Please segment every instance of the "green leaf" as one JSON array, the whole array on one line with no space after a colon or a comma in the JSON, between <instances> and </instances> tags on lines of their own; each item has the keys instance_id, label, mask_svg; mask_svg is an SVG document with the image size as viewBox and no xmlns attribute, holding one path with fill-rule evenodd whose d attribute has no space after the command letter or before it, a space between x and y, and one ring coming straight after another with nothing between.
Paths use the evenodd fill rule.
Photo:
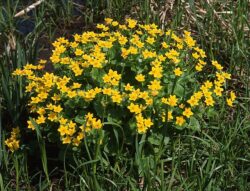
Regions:
<instances>
[{"instance_id":1,"label":"green leaf","mask_svg":"<svg viewBox=\"0 0 250 191\"><path fill-rule=\"evenodd\" d=\"M105 72L102 70L95 68L93 68L91 72L91 75L92 79L96 80L98 83L102 83L103 82L102 77L104 76Z\"/></svg>"},{"instance_id":2,"label":"green leaf","mask_svg":"<svg viewBox=\"0 0 250 191\"><path fill-rule=\"evenodd\" d=\"M39 142L42 141L42 133L41 135L40 127L33 118L29 117L29 119L34 127L35 127L36 132L37 136L37 138Z\"/></svg>"},{"instance_id":3,"label":"green leaf","mask_svg":"<svg viewBox=\"0 0 250 191\"><path fill-rule=\"evenodd\" d=\"M57 140L57 134L56 134L53 132L49 132L47 136L49 142L55 143Z\"/></svg>"},{"instance_id":4,"label":"green leaf","mask_svg":"<svg viewBox=\"0 0 250 191\"><path fill-rule=\"evenodd\" d=\"M194 117L190 117L190 121L188 127L189 128L196 131L200 131L200 124L198 120Z\"/></svg>"},{"instance_id":5,"label":"green leaf","mask_svg":"<svg viewBox=\"0 0 250 191\"><path fill-rule=\"evenodd\" d=\"M161 144L162 136L163 135L156 136L156 134L151 136L148 138L148 141L153 145L159 146Z\"/></svg>"},{"instance_id":6,"label":"green leaf","mask_svg":"<svg viewBox=\"0 0 250 191\"><path fill-rule=\"evenodd\" d=\"M112 122L104 122L103 125L109 125L116 126L122 128L119 124Z\"/></svg>"},{"instance_id":7,"label":"green leaf","mask_svg":"<svg viewBox=\"0 0 250 191\"><path fill-rule=\"evenodd\" d=\"M97 101L96 100L93 104L95 111L98 117L103 118L101 117L106 117L105 108L102 104L101 102Z\"/></svg>"},{"instance_id":8,"label":"green leaf","mask_svg":"<svg viewBox=\"0 0 250 191\"><path fill-rule=\"evenodd\" d=\"M178 81L177 83L174 90L174 94L178 96L179 97L183 97L185 92L185 90L183 86L179 84L178 85Z\"/></svg>"},{"instance_id":9,"label":"green leaf","mask_svg":"<svg viewBox=\"0 0 250 191\"><path fill-rule=\"evenodd\" d=\"M108 122L112 122L116 123L120 125L122 124L122 118L125 116L123 111L119 108L108 108L108 114L107 118Z\"/></svg>"},{"instance_id":10,"label":"green leaf","mask_svg":"<svg viewBox=\"0 0 250 191\"><path fill-rule=\"evenodd\" d=\"M136 130L137 126L136 128L136 123L134 119L130 119L128 125L129 123L129 127L133 130Z\"/></svg>"},{"instance_id":11,"label":"green leaf","mask_svg":"<svg viewBox=\"0 0 250 191\"><path fill-rule=\"evenodd\" d=\"M164 140L164 145L167 145L169 143L170 139L169 137L165 137Z\"/></svg>"},{"instance_id":12,"label":"green leaf","mask_svg":"<svg viewBox=\"0 0 250 191\"><path fill-rule=\"evenodd\" d=\"M75 122L76 122L83 125L85 124L85 119L84 121L83 117L77 116L75 118Z\"/></svg>"},{"instance_id":13,"label":"green leaf","mask_svg":"<svg viewBox=\"0 0 250 191\"><path fill-rule=\"evenodd\" d=\"M169 137L163 137L163 135L158 133L156 134L157 133L153 134L148 138L148 141L153 145L159 146L163 143L165 145L167 145L169 142Z\"/></svg>"},{"instance_id":14,"label":"green leaf","mask_svg":"<svg viewBox=\"0 0 250 191\"><path fill-rule=\"evenodd\" d=\"M218 112L213 108L209 108L207 112L206 113L209 118L213 118L217 116L218 116Z\"/></svg>"}]
</instances>

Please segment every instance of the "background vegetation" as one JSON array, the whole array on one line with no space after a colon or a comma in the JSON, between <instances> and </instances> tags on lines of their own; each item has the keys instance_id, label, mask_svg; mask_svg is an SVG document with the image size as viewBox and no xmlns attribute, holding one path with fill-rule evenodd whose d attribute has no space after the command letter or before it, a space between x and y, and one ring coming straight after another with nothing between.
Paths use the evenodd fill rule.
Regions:
<instances>
[{"instance_id":1,"label":"background vegetation","mask_svg":"<svg viewBox=\"0 0 250 191\"><path fill-rule=\"evenodd\" d=\"M0 113L0 190L164 190L230 190L250 190L250 115L249 92L250 80L249 76L250 44L250 5L248 0L228 1L215 1L207 0L203 1L161 0L111 0L107 1L93 0L53 0L45 1L32 11L20 17L14 17L15 14L33 2L29 1L7 0L0 2ZM57 37L62 36L69 38L73 34L92 29L95 24L103 21L103 17L111 17L120 21L128 17L136 18L143 23L155 22L164 29L172 29L176 31L189 30L211 59L215 59L222 63L233 76L228 88L235 91L238 97L238 105L230 110L222 107L200 131L184 130L180 132L175 132L162 143L158 141L156 137L149 143L144 140L136 140L134 147L135 153L126 152L122 154L117 148L116 153L109 153L105 148L98 150L100 156L94 160L85 153L74 153L71 157L67 155L73 151L66 148L60 152L55 152L56 146L44 142L42 137L33 140L29 134L22 135L24 140L22 148L15 154L10 153L4 145L4 141L13 127L26 128L26 96L23 89L23 83L22 79L14 80L11 75L11 71L28 63L36 63L40 58L48 59L51 51L51 44ZM156 149L153 155L148 155L143 149L148 143ZM117 144L121 143L118 138Z\"/></svg>"}]
</instances>

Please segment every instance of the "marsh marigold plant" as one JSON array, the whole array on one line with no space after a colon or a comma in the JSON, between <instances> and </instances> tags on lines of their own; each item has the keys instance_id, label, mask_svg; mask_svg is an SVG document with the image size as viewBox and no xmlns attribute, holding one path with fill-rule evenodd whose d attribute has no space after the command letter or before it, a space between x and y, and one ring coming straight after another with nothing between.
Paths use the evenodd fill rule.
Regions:
<instances>
[{"instance_id":1,"label":"marsh marigold plant","mask_svg":"<svg viewBox=\"0 0 250 191\"><path fill-rule=\"evenodd\" d=\"M208 61L204 50L199 47L189 32L185 31L180 35L171 30L163 31L154 24L144 25L139 24L136 20L128 19L123 25L107 17L104 24L98 24L96 32L91 31L80 34L75 34L72 39L58 38L53 44L54 49L50 59L53 65L53 72L48 72L44 68L48 61L41 60L37 65L28 64L22 69L17 69L13 75L24 76L27 80L26 92L30 95L29 105L31 114L26 126L33 131L37 128L46 132L57 133L63 144L71 144L78 147L84 138L93 132L100 130L105 131L106 123L109 129L111 124L118 124L126 131L143 134L158 128L189 128L190 124L204 116L201 112L218 107L219 104L226 104L232 107L236 98L235 93L225 90L226 80L230 79L231 75L223 71L223 66L215 60Z\"/></svg>"}]
</instances>

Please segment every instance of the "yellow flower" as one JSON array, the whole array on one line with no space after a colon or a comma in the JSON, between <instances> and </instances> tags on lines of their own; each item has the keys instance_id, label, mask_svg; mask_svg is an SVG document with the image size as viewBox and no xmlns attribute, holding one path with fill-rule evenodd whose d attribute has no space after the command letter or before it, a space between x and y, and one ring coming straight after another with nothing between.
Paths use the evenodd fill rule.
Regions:
<instances>
[{"instance_id":1,"label":"yellow flower","mask_svg":"<svg viewBox=\"0 0 250 191\"><path fill-rule=\"evenodd\" d=\"M136 30L136 33L140 35L144 34L141 32L143 31L138 30Z\"/></svg>"},{"instance_id":2,"label":"yellow flower","mask_svg":"<svg viewBox=\"0 0 250 191\"><path fill-rule=\"evenodd\" d=\"M190 35L191 33L187 31L184 31L184 40L188 47L191 48L195 46L196 42Z\"/></svg>"},{"instance_id":3,"label":"yellow flower","mask_svg":"<svg viewBox=\"0 0 250 191\"><path fill-rule=\"evenodd\" d=\"M201 64L197 64L195 67L196 70L198 71L202 71L203 67Z\"/></svg>"},{"instance_id":4,"label":"yellow flower","mask_svg":"<svg viewBox=\"0 0 250 191\"><path fill-rule=\"evenodd\" d=\"M212 88L213 85L212 82L211 82L207 80L204 84L205 88L208 89Z\"/></svg>"},{"instance_id":5,"label":"yellow flower","mask_svg":"<svg viewBox=\"0 0 250 191\"><path fill-rule=\"evenodd\" d=\"M42 115L41 115L37 118L36 122L37 124L41 124L45 123L46 118Z\"/></svg>"},{"instance_id":6,"label":"yellow flower","mask_svg":"<svg viewBox=\"0 0 250 191\"><path fill-rule=\"evenodd\" d=\"M77 89L81 87L81 84L74 82L72 88L73 89Z\"/></svg>"},{"instance_id":7,"label":"yellow flower","mask_svg":"<svg viewBox=\"0 0 250 191\"><path fill-rule=\"evenodd\" d=\"M77 92L75 91L69 91L68 90L67 95L69 98L73 98L77 96Z\"/></svg>"},{"instance_id":8,"label":"yellow flower","mask_svg":"<svg viewBox=\"0 0 250 191\"><path fill-rule=\"evenodd\" d=\"M81 141L76 138L73 138L72 143L74 146L79 146L81 142L79 142Z\"/></svg>"},{"instance_id":9,"label":"yellow flower","mask_svg":"<svg viewBox=\"0 0 250 191\"><path fill-rule=\"evenodd\" d=\"M60 134L60 136L63 136L68 134L68 126L64 125L61 125L57 130Z\"/></svg>"},{"instance_id":10,"label":"yellow flower","mask_svg":"<svg viewBox=\"0 0 250 191\"><path fill-rule=\"evenodd\" d=\"M120 24L116 21L114 21L110 24L112 24L112 26L118 26Z\"/></svg>"},{"instance_id":11,"label":"yellow flower","mask_svg":"<svg viewBox=\"0 0 250 191\"><path fill-rule=\"evenodd\" d=\"M51 104L47 104L46 106L46 109L51 110L55 109L54 108L54 105L50 103Z\"/></svg>"},{"instance_id":12,"label":"yellow flower","mask_svg":"<svg viewBox=\"0 0 250 191\"><path fill-rule=\"evenodd\" d=\"M5 140L5 144L11 152L13 152L19 149L20 145L18 144L20 144L20 140L18 140L20 136L20 130L18 126L17 128L13 128L11 133L11 137Z\"/></svg>"},{"instance_id":13,"label":"yellow flower","mask_svg":"<svg viewBox=\"0 0 250 191\"><path fill-rule=\"evenodd\" d=\"M200 47L195 47L194 50L195 50L199 53L202 58L205 58L206 56L205 52L203 52L205 51L199 48Z\"/></svg>"},{"instance_id":14,"label":"yellow flower","mask_svg":"<svg viewBox=\"0 0 250 191\"><path fill-rule=\"evenodd\" d=\"M142 134L146 132L147 130L146 126L142 125L144 124L138 123L137 124L137 129L138 133Z\"/></svg>"},{"instance_id":15,"label":"yellow flower","mask_svg":"<svg viewBox=\"0 0 250 191\"><path fill-rule=\"evenodd\" d=\"M192 53L192 57L196 59L199 59L200 55L196 52L194 53Z\"/></svg>"},{"instance_id":16,"label":"yellow flower","mask_svg":"<svg viewBox=\"0 0 250 191\"><path fill-rule=\"evenodd\" d=\"M218 96L222 96L222 94L223 88L219 87L220 86L215 86L214 93Z\"/></svg>"},{"instance_id":17,"label":"yellow flower","mask_svg":"<svg viewBox=\"0 0 250 191\"><path fill-rule=\"evenodd\" d=\"M124 59L127 58L130 52L130 51L124 48L121 48L121 55Z\"/></svg>"},{"instance_id":18,"label":"yellow flower","mask_svg":"<svg viewBox=\"0 0 250 191\"><path fill-rule=\"evenodd\" d=\"M75 75L76 76L80 76L83 72L83 68L82 70L77 62L73 62L70 66L70 67L74 73Z\"/></svg>"},{"instance_id":19,"label":"yellow flower","mask_svg":"<svg viewBox=\"0 0 250 191\"><path fill-rule=\"evenodd\" d=\"M11 74L13 75L22 76L23 74L23 70L19 69L17 69Z\"/></svg>"},{"instance_id":20,"label":"yellow flower","mask_svg":"<svg viewBox=\"0 0 250 191\"><path fill-rule=\"evenodd\" d=\"M120 23L119 28L119 29L123 30L127 30L127 29L126 25L121 25Z\"/></svg>"},{"instance_id":21,"label":"yellow flower","mask_svg":"<svg viewBox=\"0 0 250 191\"><path fill-rule=\"evenodd\" d=\"M136 75L135 79L140 82L144 82L145 80L145 76L141 74L137 74L139 75Z\"/></svg>"},{"instance_id":22,"label":"yellow flower","mask_svg":"<svg viewBox=\"0 0 250 191\"><path fill-rule=\"evenodd\" d=\"M182 109L186 106L182 103L181 105L180 103L178 107Z\"/></svg>"},{"instance_id":23,"label":"yellow flower","mask_svg":"<svg viewBox=\"0 0 250 191\"><path fill-rule=\"evenodd\" d=\"M224 75L218 72L216 72L217 81L222 84L223 83L225 82L225 78Z\"/></svg>"},{"instance_id":24,"label":"yellow flower","mask_svg":"<svg viewBox=\"0 0 250 191\"><path fill-rule=\"evenodd\" d=\"M168 48L169 46L169 44L168 46L166 42L162 42L161 44L163 48Z\"/></svg>"},{"instance_id":25,"label":"yellow flower","mask_svg":"<svg viewBox=\"0 0 250 191\"><path fill-rule=\"evenodd\" d=\"M230 98L228 98L226 99L227 103L228 106L233 107L233 103L236 98L236 96L234 92L232 90L230 93Z\"/></svg>"},{"instance_id":26,"label":"yellow flower","mask_svg":"<svg viewBox=\"0 0 250 191\"><path fill-rule=\"evenodd\" d=\"M170 95L170 98L169 96L167 104L173 107L177 105L178 99L176 96L177 95Z\"/></svg>"},{"instance_id":27,"label":"yellow flower","mask_svg":"<svg viewBox=\"0 0 250 191\"><path fill-rule=\"evenodd\" d=\"M96 120L96 119L92 121L92 128L94 129L98 129L102 128L102 124L100 119Z\"/></svg>"},{"instance_id":28,"label":"yellow flower","mask_svg":"<svg viewBox=\"0 0 250 191\"><path fill-rule=\"evenodd\" d=\"M81 35L77 34L76 34L73 36L75 41L78 42L80 42L81 38Z\"/></svg>"},{"instance_id":29,"label":"yellow flower","mask_svg":"<svg viewBox=\"0 0 250 191\"><path fill-rule=\"evenodd\" d=\"M111 24L113 20L114 19L108 18L106 18L104 19L106 24Z\"/></svg>"},{"instance_id":30,"label":"yellow flower","mask_svg":"<svg viewBox=\"0 0 250 191\"><path fill-rule=\"evenodd\" d=\"M28 125L28 128L32 130L35 130L35 126L33 124L30 120L27 121Z\"/></svg>"},{"instance_id":31,"label":"yellow flower","mask_svg":"<svg viewBox=\"0 0 250 191\"><path fill-rule=\"evenodd\" d=\"M193 96L188 100L187 101L190 105L191 107L196 106L198 105L199 99L198 99Z\"/></svg>"},{"instance_id":32,"label":"yellow flower","mask_svg":"<svg viewBox=\"0 0 250 191\"><path fill-rule=\"evenodd\" d=\"M108 31L110 29L108 27L102 24L97 24L97 26L95 26L99 29L102 29L104 31Z\"/></svg>"},{"instance_id":33,"label":"yellow flower","mask_svg":"<svg viewBox=\"0 0 250 191\"><path fill-rule=\"evenodd\" d=\"M205 100L206 105L209 106L214 106L214 102L215 103L212 97L206 97Z\"/></svg>"},{"instance_id":34,"label":"yellow flower","mask_svg":"<svg viewBox=\"0 0 250 191\"><path fill-rule=\"evenodd\" d=\"M114 92L116 93L113 92L112 98L111 96L113 102L116 103L121 103L122 99L122 96L118 93L120 92Z\"/></svg>"},{"instance_id":35,"label":"yellow flower","mask_svg":"<svg viewBox=\"0 0 250 191\"><path fill-rule=\"evenodd\" d=\"M103 92L104 95L111 95L112 93L112 89L110 88L103 88L102 92Z\"/></svg>"},{"instance_id":36,"label":"yellow flower","mask_svg":"<svg viewBox=\"0 0 250 191\"><path fill-rule=\"evenodd\" d=\"M232 99L228 98L225 100L227 101L227 105L231 107L233 107L233 103Z\"/></svg>"},{"instance_id":37,"label":"yellow flower","mask_svg":"<svg viewBox=\"0 0 250 191\"><path fill-rule=\"evenodd\" d=\"M42 99L46 99L48 97L48 93L44 92L42 92L37 95L37 96Z\"/></svg>"},{"instance_id":38,"label":"yellow flower","mask_svg":"<svg viewBox=\"0 0 250 191\"><path fill-rule=\"evenodd\" d=\"M61 99L60 95L55 94L52 96L52 100L55 101L59 101Z\"/></svg>"},{"instance_id":39,"label":"yellow flower","mask_svg":"<svg viewBox=\"0 0 250 191\"><path fill-rule=\"evenodd\" d=\"M74 48L78 47L79 43L75 42L71 42L73 43L70 43L70 47L73 48Z\"/></svg>"},{"instance_id":40,"label":"yellow flower","mask_svg":"<svg viewBox=\"0 0 250 191\"><path fill-rule=\"evenodd\" d=\"M96 96L96 94L100 93L102 90L98 88L94 88L96 89L91 89L85 92L83 91L78 92L78 96L79 95L85 99L85 101L92 101ZM112 92L112 91L110 88L110 96Z\"/></svg>"},{"instance_id":41,"label":"yellow flower","mask_svg":"<svg viewBox=\"0 0 250 191\"><path fill-rule=\"evenodd\" d=\"M144 119L144 124L146 128L150 128L153 124L150 118L146 118L148 119Z\"/></svg>"},{"instance_id":42,"label":"yellow flower","mask_svg":"<svg viewBox=\"0 0 250 191\"><path fill-rule=\"evenodd\" d=\"M172 111L168 111L168 121L169 121L173 119Z\"/></svg>"},{"instance_id":43,"label":"yellow flower","mask_svg":"<svg viewBox=\"0 0 250 191\"><path fill-rule=\"evenodd\" d=\"M163 102L161 103L168 104L168 99L163 97L161 100Z\"/></svg>"},{"instance_id":44,"label":"yellow flower","mask_svg":"<svg viewBox=\"0 0 250 191\"><path fill-rule=\"evenodd\" d=\"M153 58L157 56L156 52L151 51L147 50L144 50L142 53L144 59Z\"/></svg>"},{"instance_id":45,"label":"yellow flower","mask_svg":"<svg viewBox=\"0 0 250 191\"><path fill-rule=\"evenodd\" d=\"M53 122L53 121L57 121L58 119L57 113L53 112L52 112L48 114L48 119Z\"/></svg>"},{"instance_id":46,"label":"yellow flower","mask_svg":"<svg viewBox=\"0 0 250 191\"><path fill-rule=\"evenodd\" d=\"M150 85L148 85L148 88L153 91L158 91L163 87L160 85L160 81L156 80L154 80L150 82Z\"/></svg>"},{"instance_id":47,"label":"yellow flower","mask_svg":"<svg viewBox=\"0 0 250 191\"><path fill-rule=\"evenodd\" d=\"M160 65L159 67L152 67L151 72L150 70L149 74L154 76L156 78L161 78L162 76L163 69Z\"/></svg>"},{"instance_id":48,"label":"yellow flower","mask_svg":"<svg viewBox=\"0 0 250 191\"><path fill-rule=\"evenodd\" d=\"M181 126L185 123L185 119L181 116L177 116L176 119L176 125Z\"/></svg>"},{"instance_id":49,"label":"yellow flower","mask_svg":"<svg viewBox=\"0 0 250 191\"><path fill-rule=\"evenodd\" d=\"M62 139L62 143L65 144L70 144L71 142L71 137L69 136L64 137Z\"/></svg>"},{"instance_id":50,"label":"yellow flower","mask_svg":"<svg viewBox=\"0 0 250 191\"><path fill-rule=\"evenodd\" d=\"M85 115L86 125L84 126L82 126L79 128L86 132L88 132L92 129L90 128L94 129L98 129L102 128L103 125L102 124L100 119L94 118L92 113L88 112L90 113L88 113Z\"/></svg>"},{"instance_id":51,"label":"yellow flower","mask_svg":"<svg viewBox=\"0 0 250 191\"><path fill-rule=\"evenodd\" d=\"M45 109L41 107L41 108L38 109L37 112L39 115L44 115L46 113Z\"/></svg>"},{"instance_id":52,"label":"yellow flower","mask_svg":"<svg viewBox=\"0 0 250 191\"><path fill-rule=\"evenodd\" d=\"M77 48L74 53L75 53L76 56L81 56L84 52L80 49Z\"/></svg>"},{"instance_id":53,"label":"yellow flower","mask_svg":"<svg viewBox=\"0 0 250 191\"><path fill-rule=\"evenodd\" d=\"M59 123L62 125L65 125L66 124L68 120L62 117L59 119Z\"/></svg>"},{"instance_id":54,"label":"yellow flower","mask_svg":"<svg viewBox=\"0 0 250 191\"><path fill-rule=\"evenodd\" d=\"M130 85L130 83L128 83L127 85L126 83L125 90L126 91L131 91L135 88L134 87Z\"/></svg>"},{"instance_id":55,"label":"yellow flower","mask_svg":"<svg viewBox=\"0 0 250 191\"><path fill-rule=\"evenodd\" d=\"M227 79L231 79L231 74L224 72L222 72L222 76Z\"/></svg>"},{"instance_id":56,"label":"yellow flower","mask_svg":"<svg viewBox=\"0 0 250 191\"><path fill-rule=\"evenodd\" d=\"M212 61L212 65L216 67L217 70L222 70L224 68L216 61Z\"/></svg>"},{"instance_id":57,"label":"yellow flower","mask_svg":"<svg viewBox=\"0 0 250 191\"><path fill-rule=\"evenodd\" d=\"M119 81L121 78L121 74L118 74L117 71L113 71L111 68L108 73L109 74L104 75L103 77L103 81L108 84L115 86L118 86L119 82Z\"/></svg>"},{"instance_id":58,"label":"yellow flower","mask_svg":"<svg viewBox=\"0 0 250 191\"><path fill-rule=\"evenodd\" d=\"M165 53L165 56L170 59L173 59L179 56L180 54L180 53L173 49L169 50L169 51Z\"/></svg>"},{"instance_id":59,"label":"yellow flower","mask_svg":"<svg viewBox=\"0 0 250 191\"><path fill-rule=\"evenodd\" d=\"M54 106L53 110L55 111L53 112L60 113L63 109L59 104L58 106Z\"/></svg>"},{"instance_id":60,"label":"yellow flower","mask_svg":"<svg viewBox=\"0 0 250 191\"><path fill-rule=\"evenodd\" d=\"M128 27L132 29L133 27L134 29L137 23L137 21L132 19L126 19L127 24L128 22Z\"/></svg>"},{"instance_id":61,"label":"yellow flower","mask_svg":"<svg viewBox=\"0 0 250 191\"><path fill-rule=\"evenodd\" d=\"M52 63L56 63L60 62L60 58L59 55L53 54L50 58L50 59Z\"/></svg>"},{"instance_id":62,"label":"yellow flower","mask_svg":"<svg viewBox=\"0 0 250 191\"><path fill-rule=\"evenodd\" d=\"M84 133L83 132L79 132L77 138L77 140L81 141L84 137Z\"/></svg>"},{"instance_id":63,"label":"yellow flower","mask_svg":"<svg viewBox=\"0 0 250 191\"><path fill-rule=\"evenodd\" d=\"M181 76L183 72L182 72L180 68L179 67L174 70L174 74L177 76Z\"/></svg>"},{"instance_id":64,"label":"yellow flower","mask_svg":"<svg viewBox=\"0 0 250 191\"><path fill-rule=\"evenodd\" d=\"M234 101L236 98L236 96L234 92L232 90L230 93L231 100Z\"/></svg>"},{"instance_id":65,"label":"yellow flower","mask_svg":"<svg viewBox=\"0 0 250 191\"><path fill-rule=\"evenodd\" d=\"M155 39L150 37L149 36L146 40L146 42L152 45L155 41Z\"/></svg>"},{"instance_id":66,"label":"yellow flower","mask_svg":"<svg viewBox=\"0 0 250 191\"><path fill-rule=\"evenodd\" d=\"M118 42L122 45L125 45L127 42L128 41L126 37L125 36L121 36L118 38Z\"/></svg>"},{"instance_id":67,"label":"yellow flower","mask_svg":"<svg viewBox=\"0 0 250 191\"><path fill-rule=\"evenodd\" d=\"M188 117L186 118L190 118L191 115L192 117L193 113L191 110L191 108L185 108L185 110L183 112L183 116Z\"/></svg>"},{"instance_id":68,"label":"yellow flower","mask_svg":"<svg viewBox=\"0 0 250 191\"><path fill-rule=\"evenodd\" d=\"M153 124L152 120L150 118L144 119L141 113L137 114L139 115L136 115L136 120L138 133L142 133L141 134L146 132L148 128L150 128Z\"/></svg>"},{"instance_id":69,"label":"yellow flower","mask_svg":"<svg viewBox=\"0 0 250 191\"><path fill-rule=\"evenodd\" d=\"M151 63L152 66L157 68L160 67L161 67L161 62L164 61L164 57L165 58L162 54L160 58L160 55L158 58L160 59L156 59L153 61Z\"/></svg>"},{"instance_id":70,"label":"yellow flower","mask_svg":"<svg viewBox=\"0 0 250 191\"><path fill-rule=\"evenodd\" d=\"M132 46L130 46L128 50L130 53L130 54L134 55L138 53L138 49L136 47Z\"/></svg>"},{"instance_id":71,"label":"yellow flower","mask_svg":"<svg viewBox=\"0 0 250 191\"><path fill-rule=\"evenodd\" d=\"M203 66L207 65L205 64L207 63L202 60L200 58L198 63Z\"/></svg>"},{"instance_id":72,"label":"yellow flower","mask_svg":"<svg viewBox=\"0 0 250 191\"><path fill-rule=\"evenodd\" d=\"M131 103L128 107L128 108L132 114L133 113L137 114L141 113L141 107L140 106L133 103Z\"/></svg>"},{"instance_id":73,"label":"yellow flower","mask_svg":"<svg viewBox=\"0 0 250 191\"><path fill-rule=\"evenodd\" d=\"M210 97L212 96L212 92L211 92L207 90L202 92L204 93L203 94L205 98Z\"/></svg>"}]
</instances>

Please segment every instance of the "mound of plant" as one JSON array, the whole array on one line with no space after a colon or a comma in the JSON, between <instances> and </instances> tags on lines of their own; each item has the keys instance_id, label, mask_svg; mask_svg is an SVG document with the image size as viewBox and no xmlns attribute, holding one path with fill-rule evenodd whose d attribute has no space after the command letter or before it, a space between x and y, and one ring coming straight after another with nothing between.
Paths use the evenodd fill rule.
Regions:
<instances>
[{"instance_id":1,"label":"mound of plant","mask_svg":"<svg viewBox=\"0 0 250 191\"><path fill-rule=\"evenodd\" d=\"M101 138L93 141L98 144L109 140L108 132L114 127L119 127L124 136L128 139L136 134L149 134L160 129L179 129L190 128L196 130L200 128L200 123L208 120L208 113L216 112L216 108L228 105L232 107L236 97L234 92L226 91L226 80L230 79L231 75L223 71L223 66L214 60L208 61L204 50L199 47L189 31L184 31L183 34L176 34L173 30L164 31L158 28L155 24L143 25L132 19L127 19L124 25L107 17L104 24L98 24L95 31L84 32L80 34L75 34L72 39L58 38L53 44L54 49L49 61L42 60L37 64L28 64L22 69L17 69L13 75L22 76L26 79L26 91L29 95L30 118L27 122L27 128L42 133L50 140L74 146L80 146L88 136L94 137L98 134ZM53 72L48 72L44 66L52 61ZM7 139L6 144L11 145L11 141ZM19 147L10 146L11 150Z\"/></svg>"}]
</instances>

